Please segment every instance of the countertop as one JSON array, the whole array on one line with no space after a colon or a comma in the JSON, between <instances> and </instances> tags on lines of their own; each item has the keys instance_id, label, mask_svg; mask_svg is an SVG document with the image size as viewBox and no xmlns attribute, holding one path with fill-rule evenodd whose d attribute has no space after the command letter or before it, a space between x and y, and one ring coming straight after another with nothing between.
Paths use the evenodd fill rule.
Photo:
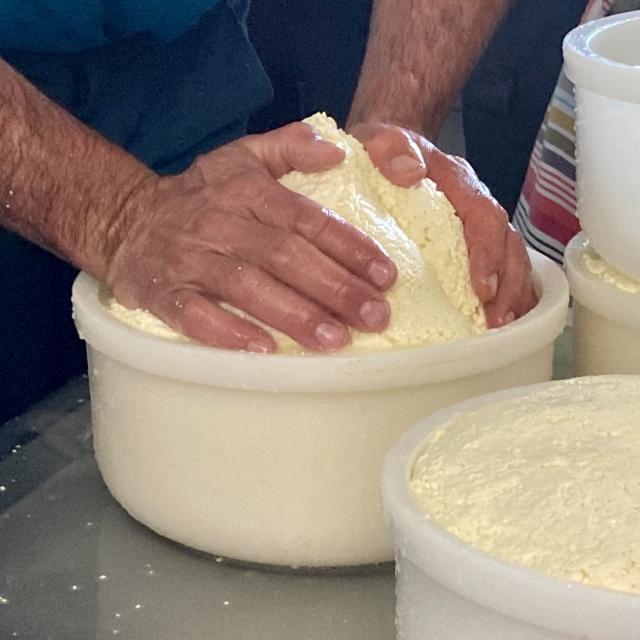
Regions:
<instances>
[{"instance_id":1,"label":"countertop","mask_svg":"<svg viewBox=\"0 0 640 640\"><path fill-rule=\"evenodd\" d=\"M125 639L130 640L327 640L392 640L394 636L394 567L386 564L367 573L335 574L279 573L231 564L225 559L202 555L163 539L128 517L112 498L101 479L91 452L90 413L87 379L78 377L17 419L0 428L0 639L57 640ZM570 376L570 328L558 339L555 362L555 378Z\"/></svg>"}]
</instances>

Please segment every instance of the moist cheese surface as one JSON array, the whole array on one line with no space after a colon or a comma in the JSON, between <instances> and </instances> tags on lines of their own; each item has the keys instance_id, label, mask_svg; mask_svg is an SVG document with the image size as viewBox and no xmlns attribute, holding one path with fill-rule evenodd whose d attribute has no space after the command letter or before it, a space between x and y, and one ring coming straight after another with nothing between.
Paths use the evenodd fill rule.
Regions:
<instances>
[{"instance_id":1,"label":"moist cheese surface","mask_svg":"<svg viewBox=\"0 0 640 640\"><path fill-rule=\"evenodd\" d=\"M621 591L640 594L640 376L602 376L558 382L522 397L488 405L456 416L429 435L412 472L411 490L421 509L435 521L462 540L498 558L517 563L558 578Z\"/></svg>"},{"instance_id":2,"label":"moist cheese surface","mask_svg":"<svg viewBox=\"0 0 640 640\"><path fill-rule=\"evenodd\" d=\"M345 160L339 165L324 172L309 174L294 171L280 178L283 185L329 208L379 242L395 262L399 273L397 282L386 295L391 308L391 320L388 328L381 333L352 332L352 342L347 351L372 351L449 342L461 338L483 333L487 328L482 307L471 287L468 255L462 225L452 206L431 180L425 179L413 188L396 187L375 168L363 146L355 139L338 128L332 119L323 114L316 114L306 120L322 138L339 146L345 151ZM178 339L178 335L156 318L151 320L147 311L126 309L111 297L105 304L113 314L128 324L163 337ZM282 333L272 331L282 352L299 352L302 348Z\"/></svg>"},{"instance_id":3,"label":"moist cheese surface","mask_svg":"<svg viewBox=\"0 0 640 640\"><path fill-rule=\"evenodd\" d=\"M629 293L640 294L640 281L637 280L625 274L609 264L596 253L589 244L583 251L582 255L583 261L588 271L595 276L605 282L616 287L621 290Z\"/></svg>"}]
</instances>

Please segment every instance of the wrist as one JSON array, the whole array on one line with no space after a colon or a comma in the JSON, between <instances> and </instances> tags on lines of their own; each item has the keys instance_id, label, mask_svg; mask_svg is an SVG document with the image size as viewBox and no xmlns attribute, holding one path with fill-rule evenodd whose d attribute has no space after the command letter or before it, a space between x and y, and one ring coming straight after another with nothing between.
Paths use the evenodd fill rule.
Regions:
<instances>
[{"instance_id":1,"label":"wrist","mask_svg":"<svg viewBox=\"0 0 640 640\"><path fill-rule=\"evenodd\" d=\"M357 124L370 124L379 123L397 126L414 131L431 139L436 137L446 114L442 115L442 106L439 100L434 100L428 95L428 83L409 67L388 60L388 69L385 75L389 79L384 88L365 81L362 77L354 97L347 122L347 129Z\"/></svg>"},{"instance_id":2,"label":"wrist","mask_svg":"<svg viewBox=\"0 0 640 640\"><path fill-rule=\"evenodd\" d=\"M140 162L84 125L36 90L30 83L0 59L0 144L4 158L0 165L0 225L17 233L104 281L112 259L122 242L157 176Z\"/></svg>"},{"instance_id":3,"label":"wrist","mask_svg":"<svg viewBox=\"0 0 640 640\"><path fill-rule=\"evenodd\" d=\"M80 256L72 257L71 261L81 268L100 280L111 286L111 273L119 255L145 225L154 209L160 184L165 179L148 170L144 170L131 177L119 189L115 201L105 203L93 224L87 224L87 242Z\"/></svg>"}]
</instances>

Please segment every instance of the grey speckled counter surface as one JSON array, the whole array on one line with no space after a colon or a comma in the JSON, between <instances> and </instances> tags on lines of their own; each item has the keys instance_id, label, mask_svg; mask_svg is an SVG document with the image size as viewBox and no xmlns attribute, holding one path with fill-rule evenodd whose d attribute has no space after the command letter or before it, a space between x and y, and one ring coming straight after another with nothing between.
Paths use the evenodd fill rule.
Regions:
<instances>
[{"instance_id":1,"label":"grey speckled counter surface","mask_svg":"<svg viewBox=\"0 0 640 640\"><path fill-rule=\"evenodd\" d=\"M92 456L87 381L79 377L25 414L0 429L0 639L59 640L127 639L132 640L356 640L392 640L394 636L394 577L390 565L365 575L316 575L273 573L228 564L224 559L202 556L159 537L129 518L117 505L102 482ZM569 330L558 340L555 377L571 376Z\"/></svg>"}]
</instances>

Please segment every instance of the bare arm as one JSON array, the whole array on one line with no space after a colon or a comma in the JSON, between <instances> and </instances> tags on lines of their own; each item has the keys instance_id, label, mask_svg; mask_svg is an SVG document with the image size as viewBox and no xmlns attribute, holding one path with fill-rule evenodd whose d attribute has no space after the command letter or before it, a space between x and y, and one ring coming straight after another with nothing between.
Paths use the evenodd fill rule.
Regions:
<instances>
[{"instance_id":1,"label":"bare arm","mask_svg":"<svg viewBox=\"0 0 640 640\"><path fill-rule=\"evenodd\" d=\"M452 103L510 3L506 0L375 0L366 55L348 123L353 134L360 138L380 171L396 184L408 187L426 176L432 179L451 201L463 223L469 251L471 278L478 297L484 304L489 326L500 326L527 312L536 302L531 276L531 266L521 238L507 223L507 216L466 162L442 153L420 134L432 139L436 137Z\"/></svg>"},{"instance_id":2,"label":"bare arm","mask_svg":"<svg viewBox=\"0 0 640 640\"><path fill-rule=\"evenodd\" d=\"M385 122L398 125L421 133L432 139L436 137L450 107L509 5L511 0L375 0L367 49L349 120L350 126L359 122Z\"/></svg>"},{"instance_id":3,"label":"bare arm","mask_svg":"<svg viewBox=\"0 0 640 640\"><path fill-rule=\"evenodd\" d=\"M8 65L0 59L0 146L2 153L0 164L0 224L29 239L97 277L104 277L108 263L121 241L123 210L128 197L143 181L155 178L155 174L118 147L111 144L46 98Z\"/></svg>"},{"instance_id":4,"label":"bare arm","mask_svg":"<svg viewBox=\"0 0 640 640\"><path fill-rule=\"evenodd\" d=\"M390 310L382 292L392 285L396 276L396 266L372 240L328 210L286 189L276 180L289 170L322 171L342 161L343 151L316 137L309 126L299 123L259 136L249 136L201 156L185 173L161 178L121 149L111 144L51 102L6 64L0 63L0 223L104 281L124 305L149 309L178 331L208 345L267 352L277 348L272 336L262 328L223 309L217 302L226 302L284 332L311 350L324 351L344 347L349 341L348 325L364 331L381 331L388 323Z\"/></svg>"}]
</instances>

